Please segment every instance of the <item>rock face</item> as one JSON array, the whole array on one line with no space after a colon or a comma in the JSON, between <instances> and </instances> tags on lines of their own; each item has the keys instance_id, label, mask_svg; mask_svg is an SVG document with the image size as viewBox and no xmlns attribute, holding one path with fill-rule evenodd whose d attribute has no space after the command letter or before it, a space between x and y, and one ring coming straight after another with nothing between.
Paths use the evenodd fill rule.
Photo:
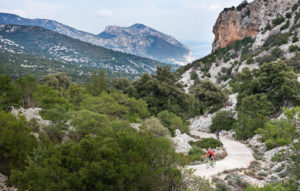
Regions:
<instances>
[{"instance_id":1,"label":"rock face","mask_svg":"<svg viewBox=\"0 0 300 191\"><path fill-rule=\"evenodd\" d=\"M213 31L215 38L212 47L212 52L215 52L217 49L226 47L228 45L238 40L240 40L246 37L253 37L257 36L259 32L263 30L266 24L266 21L272 21L272 17L277 16L273 13L279 14L291 8L296 2L296 0L288 0L290 1L282 0L255 0L248 4L246 3L237 7L233 7L224 9L220 14L214 26Z\"/></svg>"},{"instance_id":2,"label":"rock face","mask_svg":"<svg viewBox=\"0 0 300 191\"><path fill-rule=\"evenodd\" d=\"M117 50L122 51L133 53L141 56L148 57L168 63L184 63L188 62L192 60L191 55L191 51L173 37L162 33L156 30L146 26L142 24L135 24L129 27L107 26L104 31L96 36L100 39L103 46Z\"/></svg>"}]
</instances>

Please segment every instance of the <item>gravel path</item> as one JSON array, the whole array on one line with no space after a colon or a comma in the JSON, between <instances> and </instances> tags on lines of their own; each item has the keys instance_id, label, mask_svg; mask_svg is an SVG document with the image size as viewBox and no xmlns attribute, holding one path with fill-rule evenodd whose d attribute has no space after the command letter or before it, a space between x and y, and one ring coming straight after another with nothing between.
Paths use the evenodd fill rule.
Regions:
<instances>
[{"instance_id":1,"label":"gravel path","mask_svg":"<svg viewBox=\"0 0 300 191\"><path fill-rule=\"evenodd\" d=\"M250 164L251 161L255 160L252 154L252 150L246 146L246 145L228 138L222 137L220 137L220 139L223 144L223 146L227 152L228 155L222 160L216 162L216 166L213 168L206 169L206 164L196 165L192 165L188 167L197 170L193 173L198 176L203 176L207 178L208 178L224 171L239 168L248 168ZM201 138L205 138L214 137L215 139L215 135L213 134L203 132L192 130L191 133L193 135L200 136Z\"/></svg>"}]
</instances>

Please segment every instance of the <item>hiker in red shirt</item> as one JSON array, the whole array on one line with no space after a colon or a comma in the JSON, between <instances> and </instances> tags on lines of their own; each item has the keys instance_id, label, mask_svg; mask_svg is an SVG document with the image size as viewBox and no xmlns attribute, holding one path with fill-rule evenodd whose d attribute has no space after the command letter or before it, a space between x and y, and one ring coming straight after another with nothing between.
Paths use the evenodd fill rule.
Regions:
<instances>
[{"instance_id":1,"label":"hiker in red shirt","mask_svg":"<svg viewBox=\"0 0 300 191\"><path fill-rule=\"evenodd\" d=\"M207 156L211 162L212 161L214 157L214 152L210 149L212 148L208 148L208 150L206 154L206 158Z\"/></svg>"}]
</instances>

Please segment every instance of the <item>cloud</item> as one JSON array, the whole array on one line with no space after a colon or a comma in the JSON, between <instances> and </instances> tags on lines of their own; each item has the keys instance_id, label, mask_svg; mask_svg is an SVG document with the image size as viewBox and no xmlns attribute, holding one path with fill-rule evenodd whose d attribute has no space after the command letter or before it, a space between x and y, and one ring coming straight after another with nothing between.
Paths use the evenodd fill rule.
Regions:
<instances>
[{"instance_id":1,"label":"cloud","mask_svg":"<svg viewBox=\"0 0 300 191\"><path fill-rule=\"evenodd\" d=\"M19 16L26 17L28 16L27 12L25 10L19 9L0 9L0 12L5 13L15 14Z\"/></svg>"},{"instance_id":2,"label":"cloud","mask_svg":"<svg viewBox=\"0 0 300 191\"><path fill-rule=\"evenodd\" d=\"M108 17L113 15L113 12L111 10L102 9L98 10L95 14L97 16L104 17Z\"/></svg>"},{"instance_id":3,"label":"cloud","mask_svg":"<svg viewBox=\"0 0 300 191\"><path fill-rule=\"evenodd\" d=\"M56 15L61 12L64 8L65 7L61 4L55 3L45 2L38 0L25 0L27 1L19 0L15 0L12 2L7 0L3 0L3 3L5 8L0 9L1 12L12 13L19 15L23 17L32 18L37 18L35 17L42 18L47 18L52 17L53 19L53 15Z\"/></svg>"}]
</instances>

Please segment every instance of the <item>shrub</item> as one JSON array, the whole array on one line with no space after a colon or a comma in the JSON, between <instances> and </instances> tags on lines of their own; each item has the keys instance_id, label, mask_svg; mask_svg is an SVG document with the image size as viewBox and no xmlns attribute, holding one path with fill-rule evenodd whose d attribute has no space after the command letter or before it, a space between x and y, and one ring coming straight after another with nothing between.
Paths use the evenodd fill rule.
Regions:
<instances>
[{"instance_id":1,"label":"shrub","mask_svg":"<svg viewBox=\"0 0 300 191\"><path fill-rule=\"evenodd\" d=\"M256 62L260 63L261 64L268 63L266 62L271 62L275 60L275 57L273 55L269 54L270 55L267 55L259 57L256 58Z\"/></svg>"},{"instance_id":2,"label":"shrub","mask_svg":"<svg viewBox=\"0 0 300 191\"><path fill-rule=\"evenodd\" d=\"M294 52L298 50L300 48L296 45L290 45L289 47L289 51L292 52Z\"/></svg>"},{"instance_id":3,"label":"shrub","mask_svg":"<svg viewBox=\"0 0 300 191\"><path fill-rule=\"evenodd\" d=\"M247 0L245 0L241 2L236 8L237 11L240 11L249 4Z\"/></svg>"},{"instance_id":4,"label":"shrub","mask_svg":"<svg viewBox=\"0 0 300 191\"><path fill-rule=\"evenodd\" d=\"M247 63L248 65L254 63L254 60L252 56L251 58L250 58L246 61L246 65Z\"/></svg>"},{"instance_id":5,"label":"shrub","mask_svg":"<svg viewBox=\"0 0 300 191\"><path fill-rule=\"evenodd\" d=\"M188 153L191 162L194 161L203 161L204 159L204 154L205 154L203 150L201 150L203 149L199 147L194 145L190 150Z\"/></svg>"},{"instance_id":6,"label":"shrub","mask_svg":"<svg viewBox=\"0 0 300 191\"><path fill-rule=\"evenodd\" d=\"M297 10L299 6L297 3L293 5L292 10L293 12Z\"/></svg>"},{"instance_id":7,"label":"shrub","mask_svg":"<svg viewBox=\"0 0 300 191\"><path fill-rule=\"evenodd\" d=\"M295 35L292 40L293 43L297 42L299 40L297 36Z\"/></svg>"},{"instance_id":8,"label":"shrub","mask_svg":"<svg viewBox=\"0 0 300 191\"><path fill-rule=\"evenodd\" d=\"M193 143L195 145L201 148L209 149L207 148L211 147L209 148L215 148L219 147L223 145L221 142L216 139L212 138L203 138L198 141Z\"/></svg>"},{"instance_id":9,"label":"shrub","mask_svg":"<svg viewBox=\"0 0 300 191\"><path fill-rule=\"evenodd\" d=\"M263 46L266 47L280 46L284 44L287 44L288 43L288 39L290 34L288 33L280 33L273 35L269 36L267 40L265 42Z\"/></svg>"},{"instance_id":10,"label":"shrub","mask_svg":"<svg viewBox=\"0 0 300 191\"><path fill-rule=\"evenodd\" d=\"M0 165L0 169L2 173L9 174L11 169L22 169L25 165L25 161L27 157L37 145L37 142L35 138L31 133L30 129L26 125L26 121L22 116L19 120L10 113L7 113L3 111L0 111Z\"/></svg>"},{"instance_id":11,"label":"shrub","mask_svg":"<svg viewBox=\"0 0 300 191\"><path fill-rule=\"evenodd\" d=\"M265 124L264 128L259 128L256 132L256 133L260 133L262 135L262 139L265 143L267 147L267 150L273 149L273 148L286 145L292 142L293 138L293 136L295 133L296 128L294 124L292 124L289 120L285 119L282 119L278 120L270 121Z\"/></svg>"},{"instance_id":12,"label":"shrub","mask_svg":"<svg viewBox=\"0 0 300 191\"><path fill-rule=\"evenodd\" d=\"M285 19L281 16L282 17L278 17L271 22L276 26L279 25L285 21Z\"/></svg>"},{"instance_id":13,"label":"shrub","mask_svg":"<svg viewBox=\"0 0 300 191\"><path fill-rule=\"evenodd\" d=\"M193 80L199 79L198 78L198 74L194 71L193 70L190 74L190 78Z\"/></svg>"},{"instance_id":14,"label":"shrub","mask_svg":"<svg viewBox=\"0 0 300 191\"><path fill-rule=\"evenodd\" d=\"M283 51L278 47L274 48L273 48L271 52L272 56L276 58L280 58L283 54Z\"/></svg>"},{"instance_id":15,"label":"shrub","mask_svg":"<svg viewBox=\"0 0 300 191\"><path fill-rule=\"evenodd\" d=\"M212 125L210 126L210 130L211 132L215 132L217 129L222 130L230 130L234 128L234 124L236 121L232 112L233 111L219 111L221 112L217 112L217 114L213 117L212 121Z\"/></svg>"},{"instance_id":16,"label":"shrub","mask_svg":"<svg viewBox=\"0 0 300 191\"><path fill-rule=\"evenodd\" d=\"M281 31L286 29L289 28L290 24L290 23L289 19L280 29Z\"/></svg>"},{"instance_id":17,"label":"shrub","mask_svg":"<svg viewBox=\"0 0 300 191\"><path fill-rule=\"evenodd\" d=\"M287 12L285 16L287 19L291 19L292 14L289 12L288 13Z\"/></svg>"},{"instance_id":18,"label":"shrub","mask_svg":"<svg viewBox=\"0 0 300 191\"><path fill-rule=\"evenodd\" d=\"M146 119L142 124L141 130L142 129L144 129L148 130L154 134L155 136L160 137L169 137L170 135L170 133L168 129L162 125L159 119L154 117L153 117Z\"/></svg>"},{"instance_id":19,"label":"shrub","mask_svg":"<svg viewBox=\"0 0 300 191\"><path fill-rule=\"evenodd\" d=\"M180 117L173 113L166 110L161 112L156 116L160 119L160 120L163 125L168 128L172 136L175 136L175 130L178 129L182 132L180 133L187 133L189 132L189 128L188 128L187 124L184 123Z\"/></svg>"}]
</instances>

